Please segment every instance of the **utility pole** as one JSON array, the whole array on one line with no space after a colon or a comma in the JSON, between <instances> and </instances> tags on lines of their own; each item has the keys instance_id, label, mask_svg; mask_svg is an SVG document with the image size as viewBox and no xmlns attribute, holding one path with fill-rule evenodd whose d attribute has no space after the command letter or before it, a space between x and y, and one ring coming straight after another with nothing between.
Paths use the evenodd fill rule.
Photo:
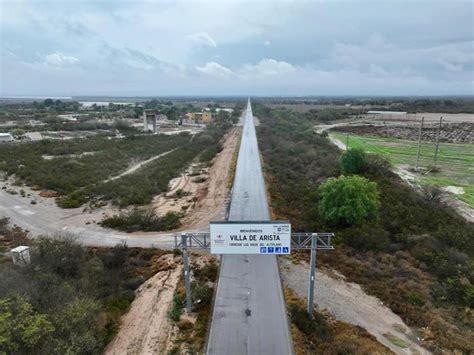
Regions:
<instances>
[{"instance_id":1,"label":"utility pole","mask_svg":"<svg viewBox=\"0 0 474 355\"><path fill-rule=\"evenodd\" d=\"M350 149L349 148L349 133L347 133L346 138L346 150Z\"/></svg>"},{"instance_id":2,"label":"utility pole","mask_svg":"<svg viewBox=\"0 0 474 355\"><path fill-rule=\"evenodd\" d=\"M442 115L440 118L439 124L437 137L436 141L436 145L434 157L434 161L433 164L434 168L436 168L437 158L439 147L439 141L441 129L442 123Z\"/></svg>"},{"instance_id":3,"label":"utility pole","mask_svg":"<svg viewBox=\"0 0 474 355\"><path fill-rule=\"evenodd\" d=\"M311 238L312 238L311 243L310 269L308 288L308 297L307 310L308 314L311 319L313 318L314 300L314 293L315 273L317 257L317 233L312 233Z\"/></svg>"},{"instance_id":4,"label":"utility pole","mask_svg":"<svg viewBox=\"0 0 474 355\"><path fill-rule=\"evenodd\" d=\"M182 233L181 236L183 255L184 272L186 300L186 310L188 314L191 313L192 309L191 288L190 286L189 265L189 261L187 243L187 237L186 233Z\"/></svg>"},{"instance_id":5,"label":"utility pole","mask_svg":"<svg viewBox=\"0 0 474 355\"><path fill-rule=\"evenodd\" d=\"M421 145L422 131L423 127L424 117L422 117L421 122L420 128L419 131L419 138L418 142L417 155L415 171L418 171L419 165L419 161Z\"/></svg>"}]
</instances>

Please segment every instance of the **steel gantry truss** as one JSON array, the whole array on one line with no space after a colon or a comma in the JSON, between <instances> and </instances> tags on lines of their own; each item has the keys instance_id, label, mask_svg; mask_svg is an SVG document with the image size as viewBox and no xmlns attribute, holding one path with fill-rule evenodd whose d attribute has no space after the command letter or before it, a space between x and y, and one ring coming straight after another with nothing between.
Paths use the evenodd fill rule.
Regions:
<instances>
[{"instance_id":1,"label":"steel gantry truss","mask_svg":"<svg viewBox=\"0 0 474 355\"><path fill-rule=\"evenodd\" d=\"M332 239L335 233L291 233L291 246L292 250L311 250L310 263L310 269L308 287L307 308L308 316L313 317L314 301L314 289L317 255L317 250L333 250ZM175 235L175 248L181 249L183 253L184 272L186 296L186 309L189 314L191 311L192 305L189 270L189 258L188 249L210 249L210 233L182 233Z\"/></svg>"}]
</instances>

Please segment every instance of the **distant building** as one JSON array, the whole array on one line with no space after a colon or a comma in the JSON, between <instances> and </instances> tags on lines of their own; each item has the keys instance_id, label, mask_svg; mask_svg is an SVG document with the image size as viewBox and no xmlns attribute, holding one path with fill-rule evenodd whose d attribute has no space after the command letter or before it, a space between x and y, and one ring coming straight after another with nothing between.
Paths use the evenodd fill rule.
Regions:
<instances>
[{"instance_id":1,"label":"distant building","mask_svg":"<svg viewBox=\"0 0 474 355\"><path fill-rule=\"evenodd\" d=\"M186 114L186 116L189 122L193 123L202 122L207 123L211 122L212 118L212 113L209 111L204 111L200 112L190 112Z\"/></svg>"},{"instance_id":2,"label":"distant building","mask_svg":"<svg viewBox=\"0 0 474 355\"><path fill-rule=\"evenodd\" d=\"M228 114L232 114L234 110L230 108L217 108L215 109L216 113L220 113L218 112L223 111L230 113Z\"/></svg>"},{"instance_id":3,"label":"distant building","mask_svg":"<svg viewBox=\"0 0 474 355\"><path fill-rule=\"evenodd\" d=\"M398 119L407 117L407 112L397 111L368 111L367 113L367 117L372 118L385 119L396 118Z\"/></svg>"},{"instance_id":4,"label":"distant building","mask_svg":"<svg viewBox=\"0 0 474 355\"><path fill-rule=\"evenodd\" d=\"M0 133L0 143L6 142L10 142L14 141L14 140L13 136L9 133Z\"/></svg>"},{"instance_id":5,"label":"distant building","mask_svg":"<svg viewBox=\"0 0 474 355\"><path fill-rule=\"evenodd\" d=\"M143 113L143 128L145 132L149 132L149 125L150 121L152 125L152 132L156 134L157 122L157 116L155 111L153 110L146 109Z\"/></svg>"}]
</instances>

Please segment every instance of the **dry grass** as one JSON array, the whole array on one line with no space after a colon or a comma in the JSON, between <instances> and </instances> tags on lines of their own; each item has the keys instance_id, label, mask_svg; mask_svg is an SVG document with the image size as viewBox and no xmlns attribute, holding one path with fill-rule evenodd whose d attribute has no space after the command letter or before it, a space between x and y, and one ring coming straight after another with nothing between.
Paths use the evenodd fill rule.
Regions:
<instances>
[{"instance_id":1,"label":"dry grass","mask_svg":"<svg viewBox=\"0 0 474 355\"><path fill-rule=\"evenodd\" d=\"M315 310L313 322L319 322L314 333L307 334L294 323L291 324L294 350L296 355L317 354L393 354L390 350L380 343L363 328L340 321L334 319L328 314L317 313ZM305 310L305 303L299 298L295 294L290 288L286 287L284 291L286 302L290 310L295 306ZM329 325L327 331L321 332L321 326Z\"/></svg>"}]
</instances>

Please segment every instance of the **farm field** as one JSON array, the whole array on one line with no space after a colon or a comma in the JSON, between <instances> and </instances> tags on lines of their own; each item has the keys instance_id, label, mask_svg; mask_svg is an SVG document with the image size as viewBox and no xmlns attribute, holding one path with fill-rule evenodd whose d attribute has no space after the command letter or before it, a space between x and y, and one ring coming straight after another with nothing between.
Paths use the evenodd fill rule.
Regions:
<instances>
[{"instance_id":1,"label":"farm field","mask_svg":"<svg viewBox=\"0 0 474 355\"><path fill-rule=\"evenodd\" d=\"M435 173L426 173L428 167L433 165L435 146L433 142L422 141L420 153L420 167L421 174L414 175L418 181L424 184L435 186L446 189L456 198L465 202L474 208L474 144L440 143L437 162L437 166L440 170ZM412 140L384 137L349 135L349 147L354 148L361 148L369 152L376 153L384 157L394 165L412 170L416 166L417 141ZM346 141L346 133L336 132L331 132L330 135L334 138L344 142Z\"/></svg>"}]
</instances>

